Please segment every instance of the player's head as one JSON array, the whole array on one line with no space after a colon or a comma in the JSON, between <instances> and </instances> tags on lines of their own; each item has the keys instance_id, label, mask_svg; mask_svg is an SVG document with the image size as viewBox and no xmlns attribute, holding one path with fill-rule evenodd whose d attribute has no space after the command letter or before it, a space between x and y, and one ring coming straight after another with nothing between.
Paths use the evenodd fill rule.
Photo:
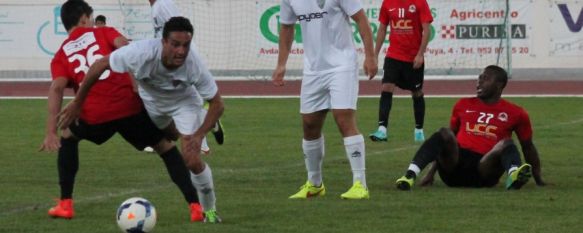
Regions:
<instances>
[{"instance_id":1,"label":"player's head","mask_svg":"<svg viewBox=\"0 0 583 233\"><path fill-rule=\"evenodd\" d=\"M162 55L162 61L165 66L170 69L177 68L183 64L188 54L193 35L193 27L189 20L183 17L172 17L164 25L162 42L163 46Z\"/></svg>"},{"instance_id":2,"label":"player's head","mask_svg":"<svg viewBox=\"0 0 583 233\"><path fill-rule=\"evenodd\" d=\"M93 20L92 16L93 10L89 4L82 0L69 0L61 6L61 20L66 30L69 31L73 28L77 26L88 27L93 27Z\"/></svg>"},{"instance_id":3,"label":"player's head","mask_svg":"<svg viewBox=\"0 0 583 233\"><path fill-rule=\"evenodd\" d=\"M506 71L502 68L495 65L491 65L486 67L480 75L478 79L477 88L477 95L479 98L484 100L489 99L497 99L501 97L502 92L506 85L508 80L508 76Z\"/></svg>"},{"instance_id":4,"label":"player's head","mask_svg":"<svg viewBox=\"0 0 583 233\"><path fill-rule=\"evenodd\" d=\"M98 27L102 27L106 26L106 17L103 15L97 15L99 16L95 17L95 26Z\"/></svg>"}]
</instances>

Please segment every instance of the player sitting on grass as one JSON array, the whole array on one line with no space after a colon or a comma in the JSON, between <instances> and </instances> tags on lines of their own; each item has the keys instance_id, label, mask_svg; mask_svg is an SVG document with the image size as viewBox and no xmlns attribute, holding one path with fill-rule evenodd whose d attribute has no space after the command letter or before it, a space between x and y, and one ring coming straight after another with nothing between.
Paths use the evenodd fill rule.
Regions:
<instances>
[{"instance_id":1,"label":"player sitting on grass","mask_svg":"<svg viewBox=\"0 0 583 233\"><path fill-rule=\"evenodd\" d=\"M435 162L431 169L421 182L422 186L433 184L433 177L437 169L444 184L453 187L491 187L496 185L505 171L508 175L505 185L506 189L520 189L529 179L533 173L537 185L544 185L541 175L541 167L538 153L532 141L532 129L529 117L526 111L520 107L500 97L507 83L508 78L505 70L497 66L492 65L485 68L483 72L478 78L477 89L477 97L459 99L453 109L449 128L442 128L423 143L415 155L405 175L396 181L397 188L404 190L410 190L413 186L416 178L424 167L430 163ZM522 164L518 149L511 139L512 132L516 132L519 140L527 163Z\"/></svg>"}]
</instances>

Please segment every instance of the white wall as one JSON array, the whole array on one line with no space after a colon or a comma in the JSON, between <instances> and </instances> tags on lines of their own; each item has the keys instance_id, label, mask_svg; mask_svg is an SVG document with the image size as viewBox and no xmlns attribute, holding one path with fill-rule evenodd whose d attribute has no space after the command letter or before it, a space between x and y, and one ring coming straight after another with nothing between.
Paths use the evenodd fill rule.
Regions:
<instances>
[{"instance_id":1,"label":"white wall","mask_svg":"<svg viewBox=\"0 0 583 233\"><path fill-rule=\"evenodd\" d=\"M199 48L207 58L208 65L214 70L269 70L273 68L277 54L261 53L273 48L277 48L277 44L267 39L259 28L261 17L270 8L277 5L279 0L258 1L242 0L178 0L185 15L193 20L195 27L195 40ZM583 1L573 0L548 1L520 0L512 0L511 6L517 17L512 19L512 24L525 24L525 38L512 40L512 45L516 50L512 57L513 69L541 68L558 69L583 68L583 32L577 22L583 20ZM0 0L0 71L48 71L51 57L66 37L66 33L55 10L64 1L40 0L21 1L13 0ZM480 62L488 62L496 54L483 49L479 52L474 48L471 53L461 53L460 49L472 47L493 47L499 40L480 40L442 39L442 25L457 26L464 24L493 24L499 19L484 17L485 12L497 12L499 4L488 4L496 1L477 1L429 0L430 7L434 8L434 18L435 37L428 45L432 52L453 48L457 53L449 54L426 53L427 69L446 68L453 62L474 60L475 64L468 63L468 68L482 67ZM94 16L101 14L108 16L108 24L117 28L129 37L136 39L152 37L148 2L144 0L135 0L125 1L124 15L118 1L108 0L88 1L95 10ZM378 25L377 15L381 0L363 0L372 24ZM570 31L566 20L558 5L565 4L573 22ZM301 55L292 55L290 62L291 68L301 69ZM451 16L453 11L460 12L473 12L477 14L463 19ZM277 23L275 17L269 21L270 31L276 31ZM293 47L301 51L301 43L295 43ZM476 15L482 11L482 18ZM382 66L382 58L378 62Z\"/></svg>"}]
</instances>

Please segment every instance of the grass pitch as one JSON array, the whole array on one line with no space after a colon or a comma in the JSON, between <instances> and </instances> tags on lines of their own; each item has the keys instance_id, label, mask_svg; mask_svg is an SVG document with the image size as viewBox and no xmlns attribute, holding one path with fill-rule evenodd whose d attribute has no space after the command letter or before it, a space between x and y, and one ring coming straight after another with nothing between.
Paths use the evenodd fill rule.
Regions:
<instances>
[{"instance_id":1,"label":"grass pitch","mask_svg":"<svg viewBox=\"0 0 583 233\"><path fill-rule=\"evenodd\" d=\"M158 155L134 151L132 147L118 136L100 147L84 141L80 146L80 167L74 192L76 216L73 220L51 219L45 213L59 194L55 154L36 152L43 139L47 100L0 100L0 152L1 156L0 177L0 232L109 232L119 232L115 220L115 211L122 201L133 196L148 198L158 210L158 223L153 232L455 232L580 232L583 213L583 163L580 146L583 136L583 111L581 98L511 98L529 112L534 129L534 142L541 155L544 179L550 184L545 187L537 187L532 180L519 191L505 191L501 184L493 188L475 189L447 188L438 177L435 184L428 188L415 187L411 192L398 191L394 186L394 181L403 174L419 144L413 143L413 112L410 98L395 98L391 115L389 143L375 143L366 140L367 166L367 182L371 192L371 199L362 201L343 201L338 196L350 187L352 179L340 136L330 115L325 125L326 153L323 172L328 194L323 198L301 201L287 199L306 179L301 148L301 125L298 99L227 99L223 121L226 131L225 145L219 146L210 138L212 155L204 158L213 169L218 209L225 223L216 225L188 222L188 208L179 191L171 182ZM447 126L451 109L456 100L451 98L428 98L425 129L426 137L442 126ZM358 120L359 128L365 136L376 128L378 99L361 99L359 103Z\"/></svg>"}]
</instances>

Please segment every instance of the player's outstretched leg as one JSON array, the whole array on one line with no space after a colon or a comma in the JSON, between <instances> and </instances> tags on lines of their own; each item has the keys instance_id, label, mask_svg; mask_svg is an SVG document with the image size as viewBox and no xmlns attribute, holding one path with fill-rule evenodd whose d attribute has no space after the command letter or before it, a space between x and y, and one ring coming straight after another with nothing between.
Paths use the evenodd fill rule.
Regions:
<instances>
[{"instance_id":1,"label":"player's outstretched leg","mask_svg":"<svg viewBox=\"0 0 583 233\"><path fill-rule=\"evenodd\" d=\"M506 181L506 189L510 190L511 189L519 189L525 184L528 182L531 176L531 165L529 164L524 164L517 169L509 173L509 174Z\"/></svg>"}]
</instances>

